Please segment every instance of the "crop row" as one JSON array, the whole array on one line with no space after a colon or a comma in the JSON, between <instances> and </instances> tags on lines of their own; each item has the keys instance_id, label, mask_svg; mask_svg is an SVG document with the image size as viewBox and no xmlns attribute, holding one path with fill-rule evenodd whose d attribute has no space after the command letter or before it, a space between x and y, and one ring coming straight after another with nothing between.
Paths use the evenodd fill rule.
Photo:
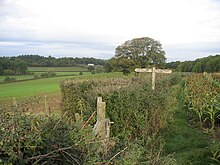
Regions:
<instances>
[{"instance_id":1,"label":"crop row","mask_svg":"<svg viewBox=\"0 0 220 165\"><path fill-rule=\"evenodd\" d=\"M212 77L214 76L199 74L195 74L188 77L183 85L183 102L185 107L187 108L190 119L194 121L199 123L199 125L210 129L211 130L213 130L218 123L220 118L220 85L216 78Z\"/></svg>"}]
</instances>

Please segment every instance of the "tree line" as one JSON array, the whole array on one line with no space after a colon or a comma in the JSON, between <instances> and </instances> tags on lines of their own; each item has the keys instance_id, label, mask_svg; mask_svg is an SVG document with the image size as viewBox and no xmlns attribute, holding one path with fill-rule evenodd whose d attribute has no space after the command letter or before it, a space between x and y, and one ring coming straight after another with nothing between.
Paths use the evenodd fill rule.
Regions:
<instances>
[{"instance_id":1,"label":"tree line","mask_svg":"<svg viewBox=\"0 0 220 165\"><path fill-rule=\"evenodd\" d=\"M71 67L75 66L86 65L90 64L99 65L103 66L105 64L105 60L100 59L90 58L85 57L81 58L75 57L77 58L68 57L56 58L51 56L47 57L36 55L19 55L21 56L5 57L0 57L0 75L23 75L27 73L28 67Z\"/></svg>"},{"instance_id":2,"label":"tree line","mask_svg":"<svg viewBox=\"0 0 220 165\"><path fill-rule=\"evenodd\" d=\"M174 62L166 63L166 68L170 68L177 71L182 72L194 72L198 73L207 72L211 73L214 72L220 72L220 55L216 55L212 56L213 55L206 57L197 59L193 61L186 61L182 62L178 61Z\"/></svg>"},{"instance_id":3,"label":"tree line","mask_svg":"<svg viewBox=\"0 0 220 165\"><path fill-rule=\"evenodd\" d=\"M11 60L18 59L22 60L26 62L28 66L33 67L64 67L77 66L82 64L86 65L91 63L95 65L103 65L105 64L105 60L85 57L81 58L76 57L76 58L71 57L67 57L57 58L51 56L47 57L36 55L20 55L22 56L12 57L10 58Z\"/></svg>"}]
</instances>

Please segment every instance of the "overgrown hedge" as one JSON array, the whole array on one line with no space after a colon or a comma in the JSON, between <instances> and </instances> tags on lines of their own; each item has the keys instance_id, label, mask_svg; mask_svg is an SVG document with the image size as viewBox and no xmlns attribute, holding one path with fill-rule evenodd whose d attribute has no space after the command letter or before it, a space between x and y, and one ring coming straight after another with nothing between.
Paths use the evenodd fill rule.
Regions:
<instances>
[{"instance_id":1,"label":"overgrown hedge","mask_svg":"<svg viewBox=\"0 0 220 165\"><path fill-rule=\"evenodd\" d=\"M53 115L39 115L21 112L19 110L22 105L18 104L11 107L11 109L0 108L0 164L89 164L174 164L175 161L170 156L166 157L161 157L163 140L159 136L159 130L165 126L172 117L172 87L171 79L175 80L175 78L168 78L158 82L156 86L156 90L152 91L150 81L133 77L132 79L114 79L74 81L66 81L62 82L61 87L63 99L63 113L61 116ZM95 116L88 122L86 122L91 114L96 110L96 100L97 96L102 96L107 105L107 115L114 123L111 128L111 137L112 143L108 145L107 151L103 153L102 143L93 133L92 128L95 122ZM80 113L82 118L76 122L74 119L75 112Z\"/></svg>"},{"instance_id":2,"label":"overgrown hedge","mask_svg":"<svg viewBox=\"0 0 220 165\"><path fill-rule=\"evenodd\" d=\"M62 98L62 102L63 112L67 112L73 116L76 112L81 114L82 113L84 117L89 117L96 109L96 98L101 95L106 103L107 107L106 106L107 115L114 123L111 128L111 133L113 137L117 137L122 145L123 144L136 140L141 140L144 142L146 142L147 137L156 133L163 127L164 127L169 119L169 116L172 116L170 111L171 99L170 89L173 84L169 78L163 80L161 84L159 79L157 85L156 90L151 90L151 83L149 80L137 78L127 79L118 79L114 79L94 80L90 81L86 80L82 81L65 81L61 83ZM93 118L92 122L95 122L95 118Z\"/></svg>"},{"instance_id":3,"label":"overgrown hedge","mask_svg":"<svg viewBox=\"0 0 220 165\"><path fill-rule=\"evenodd\" d=\"M60 116L50 115L48 116L31 114L18 111L16 107L12 107L11 111L0 107L0 164L21 164L19 165L28 164L59 164L57 165L66 164L64 165L73 164L92 164L97 161L101 160L100 156L98 152L100 147L100 142L96 142L95 136L92 132L92 127L89 125L83 127L84 121L73 122L65 115Z\"/></svg>"}]
</instances>

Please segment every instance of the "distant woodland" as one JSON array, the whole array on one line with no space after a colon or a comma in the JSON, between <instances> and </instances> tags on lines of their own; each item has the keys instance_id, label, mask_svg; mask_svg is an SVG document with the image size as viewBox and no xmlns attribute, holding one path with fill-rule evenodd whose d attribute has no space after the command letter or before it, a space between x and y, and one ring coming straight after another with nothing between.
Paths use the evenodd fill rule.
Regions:
<instances>
[{"instance_id":1,"label":"distant woodland","mask_svg":"<svg viewBox=\"0 0 220 165\"><path fill-rule=\"evenodd\" d=\"M103 66L105 64L105 60L92 58L85 58L87 57L79 58L65 57L61 58L57 58L51 57L52 56L47 57L36 55L19 55L21 56L11 57L0 57L0 75L19 75L26 74L27 72L28 67L62 67L77 66L90 64L99 65Z\"/></svg>"},{"instance_id":2,"label":"distant woodland","mask_svg":"<svg viewBox=\"0 0 220 165\"><path fill-rule=\"evenodd\" d=\"M182 62L178 61L174 62L166 63L166 68L170 68L177 71L182 72L195 72L199 73L206 72L212 73L213 72L220 72L220 55L216 55L214 56L210 56L202 58L197 59L194 61L186 61Z\"/></svg>"},{"instance_id":3,"label":"distant woodland","mask_svg":"<svg viewBox=\"0 0 220 165\"><path fill-rule=\"evenodd\" d=\"M27 71L28 67L62 67L79 66L91 64L103 66L108 69L108 61L100 59L90 58L82 57L84 58L78 58L66 57L60 58L50 57L52 56L47 57L36 55L19 55L21 56L5 57L0 57L0 75L22 75L27 74ZM165 68L169 68L175 70L173 71L186 72L195 72L199 73L206 72L212 73L213 72L220 72L220 55L216 55L214 56L210 56L203 58L197 59L194 61L188 61L180 62L180 61L165 63Z\"/></svg>"}]
</instances>

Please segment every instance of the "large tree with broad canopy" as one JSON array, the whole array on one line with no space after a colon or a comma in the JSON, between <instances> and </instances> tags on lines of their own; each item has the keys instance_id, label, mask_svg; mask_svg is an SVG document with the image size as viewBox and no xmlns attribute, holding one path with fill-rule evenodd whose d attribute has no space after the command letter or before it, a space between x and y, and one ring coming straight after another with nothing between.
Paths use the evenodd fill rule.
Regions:
<instances>
[{"instance_id":1,"label":"large tree with broad canopy","mask_svg":"<svg viewBox=\"0 0 220 165\"><path fill-rule=\"evenodd\" d=\"M136 62L136 63L142 67L144 67L150 64L157 65L159 65L165 63L166 58L165 55L165 51L164 51L160 42L148 37L143 37L141 38L137 38L130 40L127 41L123 44L117 47L115 51L115 55L114 58L126 58L131 59Z\"/></svg>"}]
</instances>

